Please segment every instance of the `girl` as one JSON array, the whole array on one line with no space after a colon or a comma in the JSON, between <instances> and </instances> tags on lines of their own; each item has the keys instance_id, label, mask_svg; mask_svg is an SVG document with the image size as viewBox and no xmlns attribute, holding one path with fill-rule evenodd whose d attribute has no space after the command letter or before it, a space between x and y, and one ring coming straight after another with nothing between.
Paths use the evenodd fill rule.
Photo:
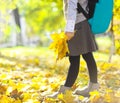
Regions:
<instances>
[{"instance_id":1,"label":"girl","mask_svg":"<svg viewBox=\"0 0 120 103\"><path fill-rule=\"evenodd\" d=\"M97 46L93 35L91 31L90 27L87 21L87 19L82 12L80 13L77 12L77 4L78 2L87 13L88 5L88 0L64 0L64 12L66 19L66 23L65 34L67 35L68 39L68 46L70 53L69 52L69 57L70 65L67 77L64 85L60 86L60 87L59 91L53 94L48 96L48 97L52 98L56 98L59 93L64 93L65 91L70 89L73 85L74 84L79 72L80 56L81 54L86 63L88 68L89 76L90 79L88 84L89 85L82 89L76 89L74 92L74 94L78 95L82 95L88 97L90 92L99 88L99 86L97 78L97 68L96 63L93 56L92 52L97 50ZM90 2L97 2L94 0L90 0ZM90 11L89 14L90 15L91 15Z\"/></svg>"}]
</instances>

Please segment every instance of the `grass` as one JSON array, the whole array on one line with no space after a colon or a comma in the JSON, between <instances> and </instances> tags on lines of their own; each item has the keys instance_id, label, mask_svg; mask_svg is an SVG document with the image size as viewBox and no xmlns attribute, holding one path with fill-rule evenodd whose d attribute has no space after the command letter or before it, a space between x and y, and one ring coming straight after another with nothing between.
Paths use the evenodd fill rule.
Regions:
<instances>
[{"instance_id":1,"label":"grass","mask_svg":"<svg viewBox=\"0 0 120 103\"><path fill-rule=\"evenodd\" d=\"M51 50L47 47L35 47L37 48L29 47L15 47L11 48L4 48L0 49L0 52L4 55L8 54L12 56L12 54L17 55L21 54L20 55L22 54L24 56L31 56L29 55L34 56L32 55L37 56L53 56L54 54L52 50ZM94 52L94 56L97 58L99 58L99 60L104 61L108 61L110 54L102 51L103 52L100 51L96 51L98 52ZM116 58L120 56L114 55L113 58Z\"/></svg>"},{"instance_id":2,"label":"grass","mask_svg":"<svg viewBox=\"0 0 120 103\"><path fill-rule=\"evenodd\" d=\"M39 56L44 55L42 56L46 55L46 56L50 54L53 55L53 54L49 48L47 47L33 47L35 48L31 47L14 47L10 48L4 48L0 49L0 52L3 54L17 54L15 55L23 54L25 56L30 56L31 55L38 56L41 55Z\"/></svg>"}]
</instances>

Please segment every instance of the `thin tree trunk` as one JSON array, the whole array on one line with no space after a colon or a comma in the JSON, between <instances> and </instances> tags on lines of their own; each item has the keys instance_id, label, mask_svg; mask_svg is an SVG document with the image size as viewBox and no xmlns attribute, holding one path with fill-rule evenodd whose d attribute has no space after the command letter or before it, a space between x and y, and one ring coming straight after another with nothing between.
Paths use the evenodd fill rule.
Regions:
<instances>
[{"instance_id":1,"label":"thin tree trunk","mask_svg":"<svg viewBox=\"0 0 120 103\"><path fill-rule=\"evenodd\" d=\"M21 37L23 45L26 46L28 45L28 39L26 31L26 22L24 17L22 17L20 18L21 28Z\"/></svg>"},{"instance_id":2,"label":"thin tree trunk","mask_svg":"<svg viewBox=\"0 0 120 103\"><path fill-rule=\"evenodd\" d=\"M13 10L13 12L16 24L17 24L17 27L18 25L21 30L20 18L19 13L19 12L18 8L17 8Z\"/></svg>"},{"instance_id":3,"label":"thin tree trunk","mask_svg":"<svg viewBox=\"0 0 120 103\"><path fill-rule=\"evenodd\" d=\"M17 27L18 25L19 30L20 30L17 36L17 45L22 45L22 41L21 32L21 27L20 20L19 9L17 8L13 10L14 19L16 24Z\"/></svg>"},{"instance_id":4,"label":"thin tree trunk","mask_svg":"<svg viewBox=\"0 0 120 103\"><path fill-rule=\"evenodd\" d=\"M112 56L114 55L115 51L115 40L113 27L113 21L114 19L112 17L111 30L110 29L111 33L109 34L111 34L111 38L112 42L110 50L110 54L108 62L111 62L112 60Z\"/></svg>"},{"instance_id":5,"label":"thin tree trunk","mask_svg":"<svg viewBox=\"0 0 120 103\"><path fill-rule=\"evenodd\" d=\"M28 39L27 38L26 31L26 27L25 22L26 24L24 17L20 17L19 13L19 9L17 7L16 10L15 8L13 12L15 20L17 26L19 27L20 31L19 35L17 35L18 45L25 45L23 46L27 45Z\"/></svg>"}]
</instances>

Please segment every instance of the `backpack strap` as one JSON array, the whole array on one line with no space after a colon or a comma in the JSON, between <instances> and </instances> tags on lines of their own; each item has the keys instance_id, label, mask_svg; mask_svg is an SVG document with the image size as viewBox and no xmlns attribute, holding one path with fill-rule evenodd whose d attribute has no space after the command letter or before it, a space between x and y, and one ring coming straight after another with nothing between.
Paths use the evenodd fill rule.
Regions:
<instances>
[{"instance_id":1,"label":"backpack strap","mask_svg":"<svg viewBox=\"0 0 120 103\"><path fill-rule=\"evenodd\" d=\"M83 9L79 2L77 4L77 9L78 13L83 13L84 16L88 19L92 18L94 14L96 3L100 1L98 0L88 0L88 4L86 8L88 12L88 13Z\"/></svg>"},{"instance_id":2,"label":"backpack strap","mask_svg":"<svg viewBox=\"0 0 120 103\"><path fill-rule=\"evenodd\" d=\"M92 2L89 0L88 3L87 7L88 9L89 14L88 12L89 18L92 18L94 14L95 8L97 2Z\"/></svg>"},{"instance_id":3,"label":"backpack strap","mask_svg":"<svg viewBox=\"0 0 120 103\"><path fill-rule=\"evenodd\" d=\"M78 4L77 2L77 12L79 13L83 13L84 16L88 19L89 19L89 15L87 13L82 7L79 2Z\"/></svg>"}]
</instances>

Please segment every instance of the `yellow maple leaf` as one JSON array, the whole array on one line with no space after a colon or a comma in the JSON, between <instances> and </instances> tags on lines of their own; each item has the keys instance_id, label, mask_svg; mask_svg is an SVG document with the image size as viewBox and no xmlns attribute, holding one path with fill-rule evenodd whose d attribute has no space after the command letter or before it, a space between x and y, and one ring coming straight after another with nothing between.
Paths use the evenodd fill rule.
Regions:
<instances>
[{"instance_id":1,"label":"yellow maple leaf","mask_svg":"<svg viewBox=\"0 0 120 103\"><path fill-rule=\"evenodd\" d=\"M97 102L99 99L101 97L99 92L97 91L94 91L90 92L90 101L93 103L97 103Z\"/></svg>"},{"instance_id":2,"label":"yellow maple leaf","mask_svg":"<svg viewBox=\"0 0 120 103\"><path fill-rule=\"evenodd\" d=\"M61 92L57 97L58 99L63 100L63 94Z\"/></svg>"},{"instance_id":3,"label":"yellow maple leaf","mask_svg":"<svg viewBox=\"0 0 120 103\"><path fill-rule=\"evenodd\" d=\"M53 83L50 85L52 90L55 91L58 89L59 84L55 83Z\"/></svg>"},{"instance_id":4,"label":"yellow maple leaf","mask_svg":"<svg viewBox=\"0 0 120 103\"><path fill-rule=\"evenodd\" d=\"M79 96L79 100L82 100L80 101L84 100L85 97L83 96Z\"/></svg>"},{"instance_id":5,"label":"yellow maple leaf","mask_svg":"<svg viewBox=\"0 0 120 103\"><path fill-rule=\"evenodd\" d=\"M29 99L25 102L23 103L40 103L40 101L32 99Z\"/></svg>"},{"instance_id":6,"label":"yellow maple leaf","mask_svg":"<svg viewBox=\"0 0 120 103\"><path fill-rule=\"evenodd\" d=\"M104 95L104 101L109 103L110 101L111 103L112 99L110 95L110 93L109 95L108 93Z\"/></svg>"},{"instance_id":7,"label":"yellow maple leaf","mask_svg":"<svg viewBox=\"0 0 120 103\"><path fill-rule=\"evenodd\" d=\"M27 100L31 98L31 94L29 93L23 93L23 100L24 102L29 101Z\"/></svg>"},{"instance_id":8,"label":"yellow maple leaf","mask_svg":"<svg viewBox=\"0 0 120 103\"><path fill-rule=\"evenodd\" d=\"M0 103L13 103L13 99L8 97L9 96L3 95L2 95L0 99Z\"/></svg>"},{"instance_id":9,"label":"yellow maple leaf","mask_svg":"<svg viewBox=\"0 0 120 103\"><path fill-rule=\"evenodd\" d=\"M73 95L71 90L67 90L65 93L64 95L63 93L63 101L66 103L76 103L75 98Z\"/></svg>"},{"instance_id":10,"label":"yellow maple leaf","mask_svg":"<svg viewBox=\"0 0 120 103\"><path fill-rule=\"evenodd\" d=\"M23 102L19 99L18 99L13 102L14 103L21 103Z\"/></svg>"}]
</instances>

